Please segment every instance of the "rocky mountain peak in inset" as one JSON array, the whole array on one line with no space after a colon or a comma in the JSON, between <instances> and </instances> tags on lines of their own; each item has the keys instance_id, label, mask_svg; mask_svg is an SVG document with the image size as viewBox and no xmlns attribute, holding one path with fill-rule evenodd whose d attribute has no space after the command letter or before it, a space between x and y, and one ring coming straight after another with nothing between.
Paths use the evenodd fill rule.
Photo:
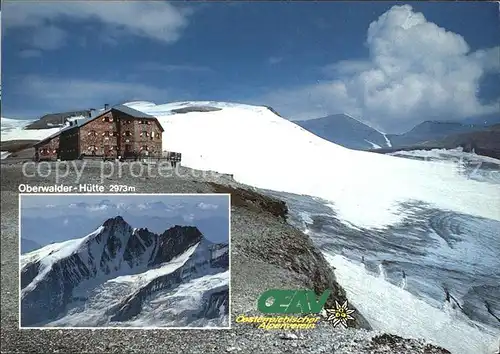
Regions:
<instances>
[{"instance_id":1,"label":"rocky mountain peak in inset","mask_svg":"<svg viewBox=\"0 0 500 354\"><path fill-rule=\"evenodd\" d=\"M169 261L183 249L189 248L202 240L203 236L197 227L191 226L185 226L175 225L160 235L157 245L157 250L154 259L151 260L151 265L157 265Z\"/></svg>"},{"instance_id":2,"label":"rocky mountain peak in inset","mask_svg":"<svg viewBox=\"0 0 500 354\"><path fill-rule=\"evenodd\" d=\"M108 219L103 223L101 227L88 238L85 243L89 254L91 253L98 252L92 244L95 242L103 248L100 255L100 268L107 274L113 271L109 266L110 261L117 259L114 266L116 268L120 266L123 250L127 243L133 232L133 228L120 216L116 216L116 217ZM91 255L95 258L98 254Z\"/></svg>"},{"instance_id":3,"label":"rocky mountain peak in inset","mask_svg":"<svg viewBox=\"0 0 500 354\"><path fill-rule=\"evenodd\" d=\"M31 259L22 266L22 321L24 326L58 317L75 298L84 298L88 295L76 295L75 291L81 293L83 289L93 289L98 284L110 286L107 282L121 276L134 276L150 270L166 267L164 271L159 271L157 277L166 277L168 281L159 285L152 280L143 286L148 288L148 295L167 286L172 286L192 277L187 274L197 275L202 269L212 269L229 268L227 250L222 249L212 253L213 243L205 239L197 227L176 225L159 234L151 232L146 228L133 228L122 216L118 215L108 219L93 232L82 238L68 241L64 243L51 245L53 249L48 255L41 251L39 254L30 254ZM175 269L185 263L186 270L172 273L168 269ZM172 266L169 261L175 261Z\"/></svg>"},{"instance_id":4,"label":"rocky mountain peak in inset","mask_svg":"<svg viewBox=\"0 0 500 354\"><path fill-rule=\"evenodd\" d=\"M107 219L103 224L102 226L105 228L113 228L119 226L123 226L127 225L130 226L123 218L122 216L118 215L118 216L111 218Z\"/></svg>"}]
</instances>

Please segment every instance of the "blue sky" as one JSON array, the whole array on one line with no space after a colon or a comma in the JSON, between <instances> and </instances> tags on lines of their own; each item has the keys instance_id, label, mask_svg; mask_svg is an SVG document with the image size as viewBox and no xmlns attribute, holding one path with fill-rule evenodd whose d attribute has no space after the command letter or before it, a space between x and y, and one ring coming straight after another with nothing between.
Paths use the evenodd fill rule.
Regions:
<instances>
[{"instance_id":1,"label":"blue sky","mask_svg":"<svg viewBox=\"0 0 500 354\"><path fill-rule=\"evenodd\" d=\"M146 100L158 103L189 100L210 100L233 101L271 106L290 119L307 119L345 112L387 131L406 129L425 119L457 119L499 112L500 82L499 32L498 3L422 3L358 2L245 2L195 3L173 2L92 2L15 3L11 1L2 5L2 43L3 117L32 118L50 112L87 108L133 100Z\"/></svg>"},{"instance_id":2,"label":"blue sky","mask_svg":"<svg viewBox=\"0 0 500 354\"><path fill-rule=\"evenodd\" d=\"M206 238L214 242L228 242L229 234L230 203L228 195L163 195L159 194L149 195L132 194L126 195L115 194L107 195L94 195L90 194L76 195L38 195L31 194L22 196L20 205L21 211L21 237L34 241L41 245L77 238L84 237L101 225L108 219L120 215L133 227L142 228L147 227L151 232L161 233L174 225L188 225L197 226Z\"/></svg>"},{"instance_id":3,"label":"blue sky","mask_svg":"<svg viewBox=\"0 0 500 354\"><path fill-rule=\"evenodd\" d=\"M85 194L83 195L59 194L51 194L33 195L29 194L22 197L22 208L36 208L45 209L49 206L54 207L66 207L71 204L84 203L91 205L95 205L103 202L116 205L123 204L135 206L140 204L151 203L162 203L168 206L173 206L181 204L185 207L198 207L200 203L213 206L215 208L207 208L207 210L220 208L225 215L229 207L229 199L227 195L206 195L202 194L186 195L178 195L158 194L150 195L134 194L122 195L118 194L100 195Z\"/></svg>"}]
</instances>

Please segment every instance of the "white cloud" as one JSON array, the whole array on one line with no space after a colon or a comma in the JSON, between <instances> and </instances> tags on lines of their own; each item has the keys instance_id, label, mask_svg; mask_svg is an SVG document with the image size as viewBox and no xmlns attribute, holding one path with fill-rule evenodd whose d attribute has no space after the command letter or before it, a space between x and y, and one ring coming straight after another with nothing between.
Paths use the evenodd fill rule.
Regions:
<instances>
[{"instance_id":1,"label":"white cloud","mask_svg":"<svg viewBox=\"0 0 500 354\"><path fill-rule=\"evenodd\" d=\"M219 206L215 204L212 204L201 202L197 205L199 209L206 210L213 210L218 209Z\"/></svg>"},{"instance_id":2,"label":"white cloud","mask_svg":"<svg viewBox=\"0 0 500 354\"><path fill-rule=\"evenodd\" d=\"M178 40L182 31L188 24L188 18L192 11L187 9L172 5L166 2L140 1L121 2L107 1L69 1L65 2L8 2L3 5L4 26L7 31L22 28L28 28L32 30L33 39L32 43L36 48L45 49L55 49L63 44L65 32L62 28L55 25L58 20L84 21L93 20L107 28L102 33L117 35L133 35L156 40L166 43L171 43ZM50 34L54 35L54 39L50 41ZM108 37L103 40L110 40Z\"/></svg>"},{"instance_id":3,"label":"white cloud","mask_svg":"<svg viewBox=\"0 0 500 354\"><path fill-rule=\"evenodd\" d=\"M463 37L458 34L448 31L426 20L423 14L414 12L410 5L393 7L369 25L366 45L369 49L369 58L363 60L343 61L326 66L323 70L327 80L302 87L272 93L263 100L294 119L316 118L328 114L344 112L361 118L376 127L391 131L399 131L409 129L415 124L426 119L444 119L465 117L500 111L498 103L486 104L481 103L478 97L480 80L485 73L500 70L499 47L472 52Z\"/></svg>"},{"instance_id":4,"label":"white cloud","mask_svg":"<svg viewBox=\"0 0 500 354\"><path fill-rule=\"evenodd\" d=\"M500 72L500 47L496 47L483 50L479 50L473 53L472 56L479 64L485 71L492 72Z\"/></svg>"}]
</instances>

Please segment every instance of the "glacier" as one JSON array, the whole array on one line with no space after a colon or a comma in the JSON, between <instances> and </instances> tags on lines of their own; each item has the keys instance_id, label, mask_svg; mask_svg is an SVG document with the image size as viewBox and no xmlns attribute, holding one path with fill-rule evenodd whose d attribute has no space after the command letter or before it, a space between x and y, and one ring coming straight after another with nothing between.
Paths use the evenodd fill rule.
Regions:
<instances>
[{"instance_id":1,"label":"glacier","mask_svg":"<svg viewBox=\"0 0 500 354\"><path fill-rule=\"evenodd\" d=\"M415 218L423 222L430 216L407 206L411 205L423 211L433 210L485 220L496 228L500 219L500 190L495 178L472 178L462 163L451 163L447 158L422 160L350 150L317 137L278 115L268 108L231 103L206 101L202 102L182 102L159 105L149 102L129 103L131 107L157 117L165 129L163 138L164 150L183 152L183 165L193 168L231 174L236 181L266 190L320 198L344 227L358 234L357 245L349 244L355 248L363 248L363 231L368 230L392 238L391 229L405 226L408 219ZM391 283L390 279L376 278L378 282L369 282L373 277L372 273L356 273L356 263L353 259L341 258L343 251L322 249L334 268L341 286L345 288L356 307L366 313L375 329L408 337L422 338L460 354L491 353L498 347L499 330L456 313L451 314L435 294L425 294L433 280L410 274L404 289ZM456 263L466 255L467 245L460 243L458 250L453 243L448 248L426 249L427 256L417 260L424 272L439 264L435 259L445 258ZM211 105L220 111L174 114L174 108ZM430 243L440 242L440 237L424 232L419 235L399 235L399 242L418 242L422 236L433 238ZM498 234L492 233L495 244L489 245L480 244L476 250L479 255L482 247L498 255ZM475 269L482 278L487 278L490 264L483 267L475 265ZM398 253L398 245L388 239L388 252ZM488 173L498 171L499 161L487 161L494 166ZM452 279L452 271L432 274ZM383 259L386 253L379 250L374 258ZM470 337L470 341L463 345L457 340ZM442 322L429 320L429 312ZM381 298L376 292L382 289L387 296ZM464 223L466 233L469 220L457 218ZM303 230L314 239L314 230ZM407 316L406 307L410 307L412 316ZM481 259L475 258L470 263L481 263ZM443 322L447 324L446 331L440 329ZM461 283L465 290L471 284ZM304 216L309 211L300 208ZM464 267L458 266L457 271L464 271ZM372 288L364 289L369 283Z\"/></svg>"}]
</instances>

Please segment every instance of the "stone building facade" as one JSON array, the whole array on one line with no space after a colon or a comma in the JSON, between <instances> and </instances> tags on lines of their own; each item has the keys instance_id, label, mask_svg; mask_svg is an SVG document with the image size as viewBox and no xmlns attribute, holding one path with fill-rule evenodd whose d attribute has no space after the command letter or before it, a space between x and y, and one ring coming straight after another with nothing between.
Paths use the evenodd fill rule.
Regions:
<instances>
[{"instance_id":1,"label":"stone building facade","mask_svg":"<svg viewBox=\"0 0 500 354\"><path fill-rule=\"evenodd\" d=\"M57 159L60 153L59 149L60 143L60 141L59 136L52 136L45 140L45 142L37 151L39 160L53 160Z\"/></svg>"},{"instance_id":2,"label":"stone building facade","mask_svg":"<svg viewBox=\"0 0 500 354\"><path fill-rule=\"evenodd\" d=\"M58 146L50 151L58 150L52 157L67 160L90 156L108 158L144 156L153 157L162 157L162 137L163 129L157 118L132 109L125 106L115 106L87 119L76 122L74 126L68 127L62 130L55 136L40 142L35 147L40 151Z\"/></svg>"}]
</instances>

